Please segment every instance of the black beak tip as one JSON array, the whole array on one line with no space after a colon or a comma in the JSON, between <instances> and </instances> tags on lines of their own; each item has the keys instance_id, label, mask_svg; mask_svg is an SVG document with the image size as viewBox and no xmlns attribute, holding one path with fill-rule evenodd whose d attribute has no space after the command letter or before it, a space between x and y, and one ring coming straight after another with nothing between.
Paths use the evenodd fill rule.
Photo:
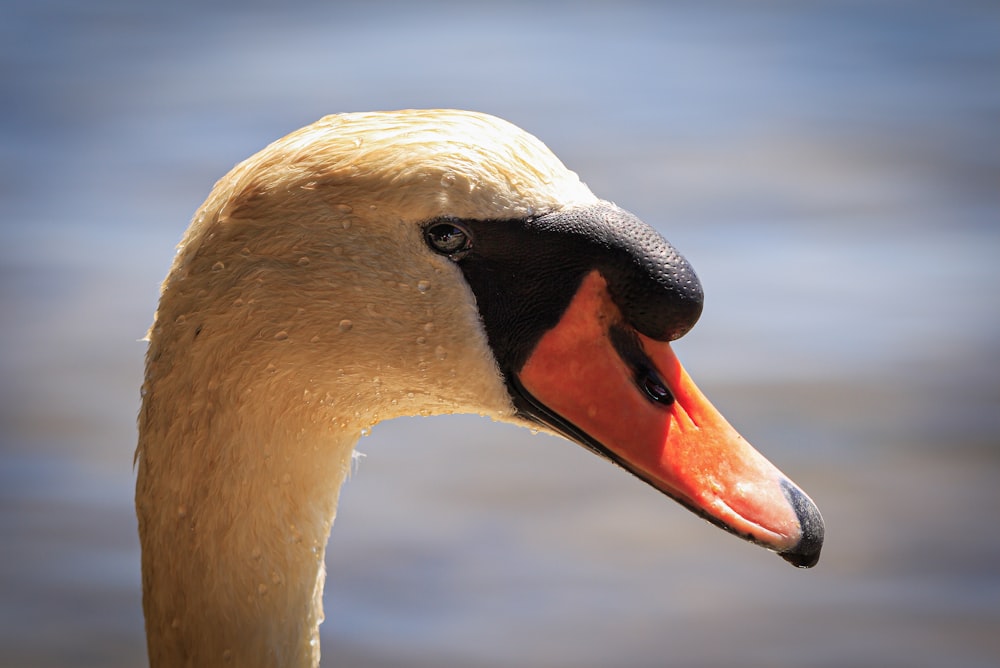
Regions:
<instances>
[{"instance_id":1,"label":"black beak tip","mask_svg":"<svg viewBox=\"0 0 1000 668\"><path fill-rule=\"evenodd\" d=\"M801 538L795 547L779 554L786 561L799 568L810 568L818 564L824 539L825 527L822 516L813 501L796 486L787 480L783 480L781 484L783 492L795 511L801 528Z\"/></svg>"}]
</instances>

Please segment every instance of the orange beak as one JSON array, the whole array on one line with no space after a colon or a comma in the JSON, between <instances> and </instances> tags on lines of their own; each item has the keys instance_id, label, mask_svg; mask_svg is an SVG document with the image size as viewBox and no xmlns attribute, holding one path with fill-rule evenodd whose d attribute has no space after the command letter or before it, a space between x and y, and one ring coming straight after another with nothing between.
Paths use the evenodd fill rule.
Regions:
<instances>
[{"instance_id":1,"label":"orange beak","mask_svg":"<svg viewBox=\"0 0 1000 668\"><path fill-rule=\"evenodd\" d=\"M798 567L812 567L818 562L825 529L819 511L810 499L779 470L744 440L698 389L675 356L668 343L648 338L625 324L599 271L588 273L559 322L544 334L515 379L519 388L547 425L614 461L711 522L735 534L774 551Z\"/></svg>"}]
</instances>

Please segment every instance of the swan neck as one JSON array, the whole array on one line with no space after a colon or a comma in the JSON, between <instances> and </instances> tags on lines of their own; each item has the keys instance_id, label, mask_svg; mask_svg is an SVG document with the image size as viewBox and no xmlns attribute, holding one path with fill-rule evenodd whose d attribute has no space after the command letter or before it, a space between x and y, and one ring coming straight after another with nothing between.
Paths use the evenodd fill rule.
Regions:
<instances>
[{"instance_id":1,"label":"swan neck","mask_svg":"<svg viewBox=\"0 0 1000 668\"><path fill-rule=\"evenodd\" d=\"M136 500L143 561L143 598L151 666L212 665L257 666L318 666L325 547L336 510L339 489L349 469L355 435L318 426L308 416L291 413L278 420L259 402L247 402L222 410L187 394L175 393L169 382L146 387L146 407L156 397L155 411L145 409L140 418L140 443ZM171 396L184 397L184 402L164 401Z\"/></svg>"}]
</instances>

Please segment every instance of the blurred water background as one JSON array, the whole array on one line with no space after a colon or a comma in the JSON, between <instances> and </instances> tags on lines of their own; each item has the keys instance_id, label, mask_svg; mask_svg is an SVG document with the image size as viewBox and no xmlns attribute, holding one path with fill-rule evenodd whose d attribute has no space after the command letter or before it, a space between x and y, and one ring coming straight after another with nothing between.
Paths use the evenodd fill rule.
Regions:
<instances>
[{"instance_id":1,"label":"blurred water background","mask_svg":"<svg viewBox=\"0 0 1000 668\"><path fill-rule=\"evenodd\" d=\"M176 242L214 181L264 144L329 112L407 107L467 107L500 115L538 135L600 195L621 204L660 229L693 263L707 290L705 317L676 348L694 378L743 434L814 497L828 521L828 545L817 569L797 572L772 555L712 528L644 485L574 445L471 417L412 419L379 425L359 446L367 456L345 489L329 552L323 647L325 665L459 667L975 667L1000 665L1000 103L1000 11L994 2L482 2L259 2L7 0L0 27L0 666L133 666L145 663L132 461L145 332Z\"/></svg>"}]
</instances>

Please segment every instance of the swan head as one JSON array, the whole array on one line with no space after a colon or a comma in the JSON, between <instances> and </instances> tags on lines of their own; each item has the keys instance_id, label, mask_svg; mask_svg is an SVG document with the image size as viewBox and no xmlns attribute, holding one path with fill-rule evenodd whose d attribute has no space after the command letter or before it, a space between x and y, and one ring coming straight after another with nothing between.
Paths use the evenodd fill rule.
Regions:
<instances>
[{"instance_id":1,"label":"swan head","mask_svg":"<svg viewBox=\"0 0 1000 668\"><path fill-rule=\"evenodd\" d=\"M438 110L333 115L277 141L242 163L218 182L188 228L165 283L149 339L140 415L136 499L143 564L143 600L151 665L318 665L325 546L354 443L371 425L394 416L471 412L561 435L612 461L710 521L805 568L818 562L823 536L823 520L812 501L738 434L700 392L670 349L670 342L691 330L702 311L702 288L691 266L664 238L632 214L596 196L535 137L495 117L469 112Z\"/></svg>"},{"instance_id":2,"label":"swan head","mask_svg":"<svg viewBox=\"0 0 1000 668\"><path fill-rule=\"evenodd\" d=\"M236 167L218 183L188 229L166 282L150 342L146 386L169 376L196 394L213 391L206 403L250 406L278 421L289 417L356 433L398 415L473 412L561 435L614 462L718 526L776 552L795 565L808 568L818 562L824 527L814 502L740 436L697 389L669 346L693 327L702 310L702 288L691 266L663 237L633 215L597 197L536 138L505 121L483 114L446 109L334 115L286 136ZM214 377L202 383L204 369L212 368Z\"/></svg>"}]
</instances>

